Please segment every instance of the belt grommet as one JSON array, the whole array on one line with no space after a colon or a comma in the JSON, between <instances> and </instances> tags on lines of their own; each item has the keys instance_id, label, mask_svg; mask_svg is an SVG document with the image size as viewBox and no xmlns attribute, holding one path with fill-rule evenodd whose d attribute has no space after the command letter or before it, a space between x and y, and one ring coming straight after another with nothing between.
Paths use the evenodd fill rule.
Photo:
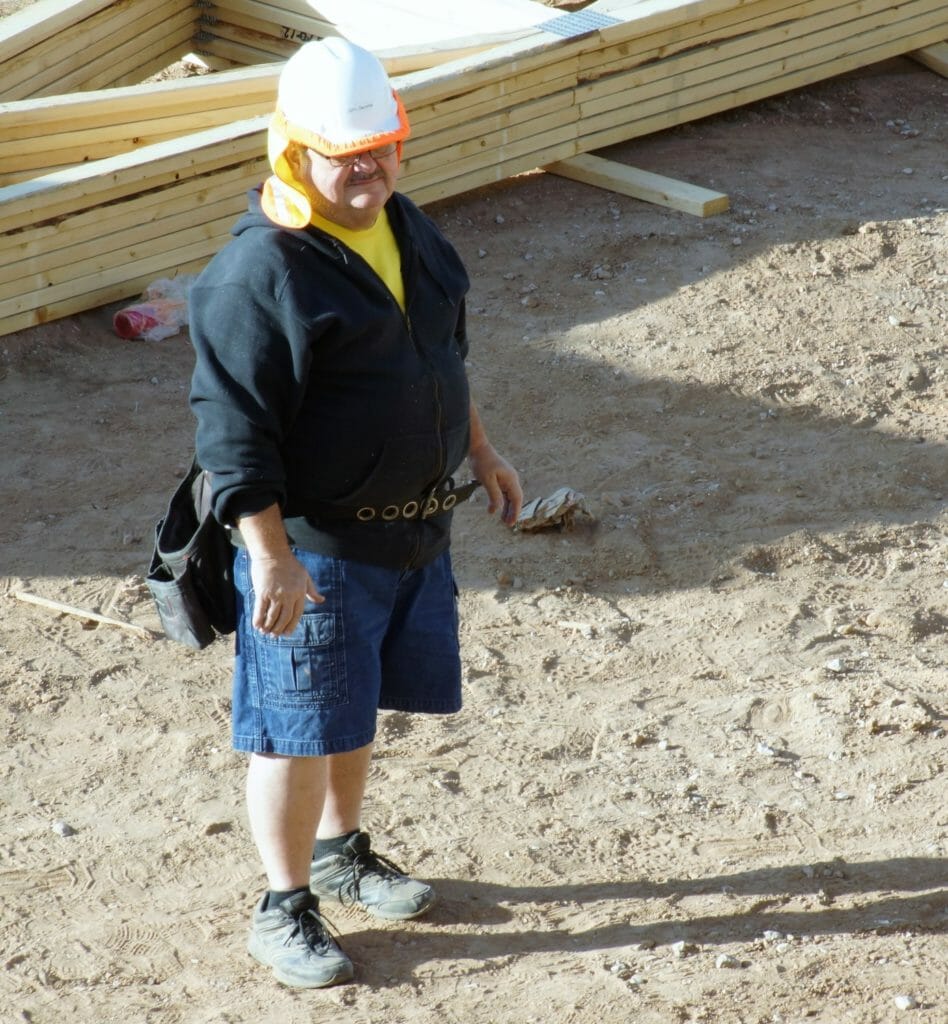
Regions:
<instances>
[{"instance_id":1,"label":"belt grommet","mask_svg":"<svg viewBox=\"0 0 948 1024\"><path fill-rule=\"evenodd\" d=\"M411 519L415 517L419 510L419 502L415 500L410 501L402 508L401 513L402 517L406 519Z\"/></svg>"},{"instance_id":2,"label":"belt grommet","mask_svg":"<svg viewBox=\"0 0 948 1024\"><path fill-rule=\"evenodd\" d=\"M457 502L457 495L453 493L448 493L441 502L443 510L447 511L454 507Z\"/></svg>"},{"instance_id":3,"label":"belt grommet","mask_svg":"<svg viewBox=\"0 0 948 1024\"><path fill-rule=\"evenodd\" d=\"M359 509L356 514L357 519L362 522L368 522L373 520L376 516L376 509L366 506Z\"/></svg>"},{"instance_id":4,"label":"belt grommet","mask_svg":"<svg viewBox=\"0 0 948 1024\"><path fill-rule=\"evenodd\" d=\"M398 518L400 514L400 508L396 505L389 505L384 508L381 514L384 521L391 521Z\"/></svg>"},{"instance_id":5,"label":"belt grommet","mask_svg":"<svg viewBox=\"0 0 948 1024\"><path fill-rule=\"evenodd\" d=\"M428 517L438 512L440 507L438 499L434 496L430 496L426 501L424 507L423 516Z\"/></svg>"}]
</instances>

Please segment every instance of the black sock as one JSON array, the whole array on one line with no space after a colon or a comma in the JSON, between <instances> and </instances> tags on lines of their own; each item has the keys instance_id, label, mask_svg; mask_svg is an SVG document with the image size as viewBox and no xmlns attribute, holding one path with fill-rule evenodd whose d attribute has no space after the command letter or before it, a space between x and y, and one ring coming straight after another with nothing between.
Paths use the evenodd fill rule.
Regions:
<instances>
[{"instance_id":1,"label":"black sock","mask_svg":"<svg viewBox=\"0 0 948 1024\"><path fill-rule=\"evenodd\" d=\"M287 891L268 890L267 902L263 910L268 910L273 909L285 900L295 895L309 891L309 887L305 886Z\"/></svg>"},{"instance_id":2,"label":"black sock","mask_svg":"<svg viewBox=\"0 0 948 1024\"><path fill-rule=\"evenodd\" d=\"M323 857L342 853L346 843L354 836L358 834L360 830L358 829L340 836L323 839L317 838L315 844L313 857L316 859Z\"/></svg>"}]
</instances>

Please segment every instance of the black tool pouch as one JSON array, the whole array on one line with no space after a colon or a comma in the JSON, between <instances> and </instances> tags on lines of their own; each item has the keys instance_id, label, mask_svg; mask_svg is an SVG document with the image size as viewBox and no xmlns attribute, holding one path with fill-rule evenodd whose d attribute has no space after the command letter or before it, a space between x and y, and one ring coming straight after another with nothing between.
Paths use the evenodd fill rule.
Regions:
<instances>
[{"instance_id":1,"label":"black tool pouch","mask_svg":"<svg viewBox=\"0 0 948 1024\"><path fill-rule=\"evenodd\" d=\"M217 634L229 634L236 628L236 602L233 578L233 551L227 531L212 515L210 499L210 481L195 459L189 472L173 494L164 517L156 525L154 550L146 582L155 601L163 629L168 637L195 649L202 649L210 644Z\"/></svg>"}]
</instances>

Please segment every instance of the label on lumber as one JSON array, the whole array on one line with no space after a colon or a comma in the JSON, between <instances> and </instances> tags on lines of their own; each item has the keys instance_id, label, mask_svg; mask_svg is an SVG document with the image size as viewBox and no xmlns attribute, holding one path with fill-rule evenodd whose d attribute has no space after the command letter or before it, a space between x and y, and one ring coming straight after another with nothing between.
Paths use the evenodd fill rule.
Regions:
<instances>
[{"instance_id":1,"label":"label on lumber","mask_svg":"<svg viewBox=\"0 0 948 1024\"><path fill-rule=\"evenodd\" d=\"M568 13L554 18L537 26L539 30L565 38L571 38L585 34L620 23L621 19L593 12L579 11L581 12Z\"/></svg>"}]
</instances>

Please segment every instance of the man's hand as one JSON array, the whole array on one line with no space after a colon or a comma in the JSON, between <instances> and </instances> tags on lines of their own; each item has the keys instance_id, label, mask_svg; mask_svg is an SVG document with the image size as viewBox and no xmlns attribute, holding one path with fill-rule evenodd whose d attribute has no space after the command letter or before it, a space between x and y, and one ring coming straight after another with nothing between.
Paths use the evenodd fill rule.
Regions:
<instances>
[{"instance_id":1,"label":"man's hand","mask_svg":"<svg viewBox=\"0 0 948 1024\"><path fill-rule=\"evenodd\" d=\"M318 592L309 574L290 549L279 507L275 504L260 512L241 517L238 524L250 557L251 577L255 598L252 620L253 627L269 635L280 636L292 633L300 620L307 599L315 603L321 603L325 600Z\"/></svg>"},{"instance_id":2,"label":"man's hand","mask_svg":"<svg viewBox=\"0 0 948 1024\"><path fill-rule=\"evenodd\" d=\"M521 511L523 495L517 471L504 459L500 456L489 442L478 412L472 400L469 407L470 425L470 444L468 457L473 475L486 489L489 501L487 510L490 515L500 509L502 521L509 526L513 526Z\"/></svg>"},{"instance_id":3,"label":"man's hand","mask_svg":"<svg viewBox=\"0 0 948 1024\"><path fill-rule=\"evenodd\" d=\"M307 598L314 603L321 603L325 600L318 592L307 571L290 551L278 556L251 556L251 576L255 597L252 622L253 627L272 636L288 635L295 630L303 613Z\"/></svg>"},{"instance_id":4,"label":"man's hand","mask_svg":"<svg viewBox=\"0 0 948 1024\"><path fill-rule=\"evenodd\" d=\"M469 461L474 476L485 488L489 498L487 510L490 515L500 509L502 521L510 527L515 523L521 511L523 496L518 474L514 468L492 448L489 443L469 452Z\"/></svg>"}]
</instances>

